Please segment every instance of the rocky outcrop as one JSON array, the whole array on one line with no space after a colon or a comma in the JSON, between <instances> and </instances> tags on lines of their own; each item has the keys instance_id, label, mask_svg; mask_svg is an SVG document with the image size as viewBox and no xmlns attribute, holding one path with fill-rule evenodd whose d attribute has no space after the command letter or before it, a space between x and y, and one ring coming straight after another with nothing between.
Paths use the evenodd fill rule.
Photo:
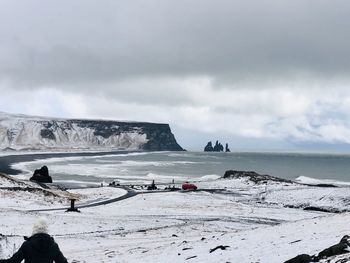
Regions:
<instances>
[{"instance_id":1,"label":"rocky outcrop","mask_svg":"<svg viewBox=\"0 0 350 263\"><path fill-rule=\"evenodd\" d=\"M325 249L320 252L317 256L315 255L309 256L311 255L305 254L299 255L291 259L284 262L285 263L301 263L318 262L321 260L325 260L331 257L338 255L344 254L349 252L348 248L350 244L348 235L345 235L340 241L339 243ZM349 262L347 261L338 261L341 262Z\"/></svg>"},{"instance_id":2,"label":"rocky outcrop","mask_svg":"<svg viewBox=\"0 0 350 263\"><path fill-rule=\"evenodd\" d=\"M210 142L208 142L204 149L205 152L210 152L214 151L214 149L212 145L212 144L211 140Z\"/></svg>"},{"instance_id":3,"label":"rocky outcrop","mask_svg":"<svg viewBox=\"0 0 350 263\"><path fill-rule=\"evenodd\" d=\"M313 259L310 255L306 254L303 254L299 255L291 259L284 262L285 263L309 263L313 261Z\"/></svg>"},{"instance_id":4,"label":"rocky outcrop","mask_svg":"<svg viewBox=\"0 0 350 263\"><path fill-rule=\"evenodd\" d=\"M212 146L212 142L210 140L205 147L204 150L206 152L223 152L224 150L224 148L222 144L218 141L217 140L214 146ZM227 143L226 142L225 152L230 152L230 150Z\"/></svg>"},{"instance_id":5,"label":"rocky outcrop","mask_svg":"<svg viewBox=\"0 0 350 263\"><path fill-rule=\"evenodd\" d=\"M183 149L177 142L168 124L151 123L141 122L127 122L100 120L60 119L52 119L41 117L36 117L3 113L0 112L0 149L31 150L42 150L51 149L60 150L71 149L122 150L138 150L161 151L182 151Z\"/></svg>"},{"instance_id":6,"label":"rocky outcrop","mask_svg":"<svg viewBox=\"0 0 350 263\"><path fill-rule=\"evenodd\" d=\"M213 149L213 151L218 152L222 152L223 150L224 149L222 144L217 141L216 142L216 143Z\"/></svg>"},{"instance_id":7,"label":"rocky outcrop","mask_svg":"<svg viewBox=\"0 0 350 263\"><path fill-rule=\"evenodd\" d=\"M49 172L47 166L44 166L39 169L36 169L33 174L33 175L30 179L30 181L33 181L41 183L52 183L52 178L49 174Z\"/></svg>"},{"instance_id":8,"label":"rocky outcrop","mask_svg":"<svg viewBox=\"0 0 350 263\"><path fill-rule=\"evenodd\" d=\"M295 183L293 181L276 177L271 176L269 175L265 175L259 174L253 171L242 171L232 170L227 170L222 178L227 179L242 179L240 178L246 179L257 184L265 184L269 182L269 181L287 183Z\"/></svg>"}]
</instances>

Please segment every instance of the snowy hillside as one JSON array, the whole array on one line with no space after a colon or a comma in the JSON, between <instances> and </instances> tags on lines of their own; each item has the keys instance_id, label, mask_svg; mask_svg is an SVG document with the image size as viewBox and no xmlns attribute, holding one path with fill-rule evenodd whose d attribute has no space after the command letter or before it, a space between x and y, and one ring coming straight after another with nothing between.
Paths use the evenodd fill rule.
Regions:
<instances>
[{"instance_id":1,"label":"snowy hillside","mask_svg":"<svg viewBox=\"0 0 350 263\"><path fill-rule=\"evenodd\" d=\"M23 115L17 115L0 112L0 150L50 150L86 149L141 150L183 150L177 143L172 133L168 124L162 124L135 122L124 122L100 120L59 119L55 118L36 117Z\"/></svg>"},{"instance_id":2,"label":"snowy hillside","mask_svg":"<svg viewBox=\"0 0 350 263\"><path fill-rule=\"evenodd\" d=\"M27 181L11 180L6 176L0 174L0 216L2 220L0 226L0 259L10 257L23 243L23 237L31 234L32 226L37 217L45 216L49 222L49 230L70 262L82 263L149 262L201 262L280 263L292 258L299 254L315 255L338 242L345 235L349 234L350 213L329 213L302 209L303 205L311 200L314 207L335 207L342 211L348 211L348 199L350 188L346 187L337 188L317 187L272 181L258 184L244 178L211 180L198 183L199 191L163 191L159 185L159 190L151 191L118 187L100 187L62 191L58 189L40 189L38 185L28 185ZM77 205L95 204L96 205L80 209L81 213L65 213L72 195L77 199ZM342 263L350 262L350 254L346 250L344 255L331 256L318 262ZM126 191L130 191L134 194L117 202L116 199L126 195ZM107 200L114 201L107 204L98 204ZM288 206L289 202L295 204L294 209ZM286 197L279 202L284 193Z\"/></svg>"}]
</instances>

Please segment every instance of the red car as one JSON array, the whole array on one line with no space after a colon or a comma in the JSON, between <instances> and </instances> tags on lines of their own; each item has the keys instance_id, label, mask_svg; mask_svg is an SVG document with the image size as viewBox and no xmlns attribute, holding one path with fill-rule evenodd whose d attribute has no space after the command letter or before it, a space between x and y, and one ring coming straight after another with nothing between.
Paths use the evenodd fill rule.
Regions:
<instances>
[{"instance_id":1,"label":"red car","mask_svg":"<svg viewBox=\"0 0 350 263\"><path fill-rule=\"evenodd\" d=\"M187 182L183 184L182 185L182 189L185 190L197 190L197 186L193 184Z\"/></svg>"}]
</instances>

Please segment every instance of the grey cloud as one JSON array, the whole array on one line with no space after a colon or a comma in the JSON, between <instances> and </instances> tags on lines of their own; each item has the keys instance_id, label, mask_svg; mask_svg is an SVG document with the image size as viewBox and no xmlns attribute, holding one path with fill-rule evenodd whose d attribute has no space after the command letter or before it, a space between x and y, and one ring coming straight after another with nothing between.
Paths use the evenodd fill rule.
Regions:
<instances>
[{"instance_id":1,"label":"grey cloud","mask_svg":"<svg viewBox=\"0 0 350 263\"><path fill-rule=\"evenodd\" d=\"M79 84L108 82L137 77L209 75L218 79L247 80L254 78L273 78L277 76L298 76L306 73L318 76L345 76L350 70L350 34L348 13L350 2L337 0L333 1L306 1L302 0L290 1L278 1L274 0L262 1L206 1L202 0L182 1L57 1L16 1L11 0L0 3L0 38L2 45L0 49L0 58L7 58L0 62L0 77L29 84L25 86Z\"/></svg>"},{"instance_id":2,"label":"grey cloud","mask_svg":"<svg viewBox=\"0 0 350 263\"><path fill-rule=\"evenodd\" d=\"M236 136L238 140L277 140L279 145L302 142L349 143L350 132L349 117L350 29L349 0L295 0L291 1L271 0L211 0L141 0L137 1L91 0L65 0L59 1L35 0L1 0L0 5L0 89L3 94L11 94L0 98L0 103L5 111L31 111L38 115L42 112L66 114L70 117L103 117L175 123L180 130L202 132L222 132L229 137Z\"/></svg>"}]
</instances>

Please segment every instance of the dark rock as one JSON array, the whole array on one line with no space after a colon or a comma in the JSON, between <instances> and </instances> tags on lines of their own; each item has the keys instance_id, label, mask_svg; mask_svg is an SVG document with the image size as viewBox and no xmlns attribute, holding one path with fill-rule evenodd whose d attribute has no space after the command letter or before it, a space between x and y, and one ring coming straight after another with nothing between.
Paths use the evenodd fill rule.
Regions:
<instances>
[{"instance_id":1,"label":"dark rock","mask_svg":"<svg viewBox=\"0 0 350 263\"><path fill-rule=\"evenodd\" d=\"M217 141L216 142L216 143L214 147L213 151L218 152L222 152L223 150L224 149L222 144Z\"/></svg>"},{"instance_id":2,"label":"dark rock","mask_svg":"<svg viewBox=\"0 0 350 263\"><path fill-rule=\"evenodd\" d=\"M300 239L298 240L296 240L289 243L291 244L297 243L303 240Z\"/></svg>"},{"instance_id":3,"label":"dark rock","mask_svg":"<svg viewBox=\"0 0 350 263\"><path fill-rule=\"evenodd\" d=\"M11 130L7 130L6 135L8 140L11 141L15 138L15 132Z\"/></svg>"},{"instance_id":4,"label":"dark rock","mask_svg":"<svg viewBox=\"0 0 350 263\"><path fill-rule=\"evenodd\" d=\"M294 183L293 181L276 177L275 177L268 175L262 175L257 173L253 171L244 171L232 170L227 170L222 178L227 179L234 179L245 178L257 184L265 184L269 181L279 182L286 183Z\"/></svg>"},{"instance_id":5,"label":"dark rock","mask_svg":"<svg viewBox=\"0 0 350 263\"><path fill-rule=\"evenodd\" d=\"M286 204L288 205L284 205L284 207L289 208L304 209L302 210L309 211L323 212L328 213L342 213L348 211L346 210L340 210L336 208L330 207L322 207L306 206L303 204L296 205L292 205Z\"/></svg>"},{"instance_id":6,"label":"dark rock","mask_svg":"<svg viewBox=\"0 0 350 263\"><path fill-rule=\"evenodd\" d=\"M291 259L284 262L285 263L308 263L313 261L313 257L309 256L311 255L304 254L300 254L302 255L299 255Z\"/></svg>"},{"instance_id":7,"label":"dark rock","mask_svg":"<svg viewBox=\"0 0 350 263\"><path fill-rule=\"evenodd\" d=\"M306 254L302 254L295 257L289 260L284 262L285 263L301 263L318 262L319 260L326 259L332 256L348 253L348 245L350 244L349 240L350 236L346 235L344 236L343 236L339 243L321 251L317 256L311 256Z\"/></svg>"},{"instance_id":8,"label":"dark rock","mask_svg":"<svg viewBox=\"0 0 350 263\"><path fill-rule=\"evenodd\" d=\"M228 146L228 143L226 143L225 150L225 152L230 152L230 150Z\"/></svg>"},{"instance_id":9,"label":"dark rock","mask_svg":"<svg viewBox=\"0 0 350 263\"><path fill-rule=\"evenodd\" d=\"M48 129L44 129L40 131L40 133L41 137L47 139L52 140L56 140L56 138L52 130Z\"/></svg>"},{"instance_id":10,"label":"dark rock","mask_svg":"<svg viewBox=\"0 0 350 263\"><path fill-rule=\"evenodd\" d=\"M217 140L214 146L213 146L211 141L209 141L205 147L204 150L206 152L220 152L224 151L224 148L222 144L218 141ZM228 144L226 144L226 152L227 152L231 151L228 149Z\"/></svg>"},{"instance_id":11,"label":"dark rock","mask_svg":"<svg viewBox=\"0 0 350 263\"><path fill-rule=\"evenodd\" d=\"M343 237L341 241L337 244L325 249L318 254L318 259L323 259L332 256L338 255L350 252L347 250L348 246L348 238Z\"/></svg>"},{"instance_id":12,"label":"dark rock","mask_svg":"<svg viewBox=\"0 0 350 263\"><path fill-rule=\"evenodd\" d=\"M205 152L212 152L214 150L212 144L211 140L210 142L208 142L204 149Z\"/></svg>"},{"instance_id":13,"label":"dark rock","mask_svg":"<svg viewBox=\"0 0 350 263\"><path fill-rule=\"evenodd\" d=\"M337 210L339 209L331 208L327 208L319 207L309 206L304 208L303 209L303 210L308 211L327 212L325 213L341 213L342 211Z\"/></svg>"},{"instance_id":14,"label":"dark rock","mask_svg":"<svg viewBox=\"0 0 350 263\"><path fill-rule=\"evenodd\" d=\"M210 250L209 252L211 253L218 249L225 250L227 250L225 249L231 246L229 246L225 245L227 246L220 245L216 247L211 249Z\"/></svg>"},{"instance_id":15,"label":"dark rock","mask_svg":"<svg viewBox=\"0 0 350 263\"><path fill-rule=\"evenodd\" d=\"M47 166L44 166L39 169L35 170L32 177L29 179L32 181L34 181L42 183L52 183L52 178L53 177L49 176L49 172Z\"/></svg>"},{"instance_id":16,"label":"dark rock","mask_svg":"<svg viewBox=\"0 0 350 263\"><path fill-rule=\"evenodd\" d=\"M345 237L344 235L340 241L340 243L344 243L345 244L350 245L349 239L350 239L349 235L345 235Z\"/></svg>"},{"instance_id":17,"label":"dark rock","mask_svg":"<svg viewBox=\"0 0 350 263\"><path fill-rule=\"evenodd\" d=\"M147 136L148 142L144 145L143 146L143 150L156 151L184 151L184 149L177 143L173 133L172 133L168 124L153 124L151 125L145 125L142 130Z\"/></svg>"}]
</instances>

